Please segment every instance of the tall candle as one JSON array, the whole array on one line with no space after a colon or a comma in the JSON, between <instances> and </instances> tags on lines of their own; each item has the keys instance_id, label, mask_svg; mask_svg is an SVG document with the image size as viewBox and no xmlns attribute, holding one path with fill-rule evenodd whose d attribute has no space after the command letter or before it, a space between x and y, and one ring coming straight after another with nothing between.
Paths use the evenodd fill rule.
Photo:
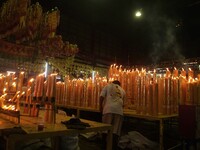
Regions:
<instances>
[{"instance_id":1,"label":"tall candle","mask_svg":"<svg viewBox=\"0 0 200 150\"><path fill-rule=\"evenodd\" d=\"M188 70L188 78L194 78L194 72L190 67Z\"/></svg>"},{"instance_id":2,"label":"tall candle","mask_svg":"<svg viewBox=\"0 0 200 150\"><path fill-rule=\"evenodd\" d=\"M178 77L178 71L175 66L173 72L173 77Z\"/></svg>"},{"instance_id":3,"label":"tall candle","mask_svg":"<svg viewBox=\"0 0 200 150\"><path fill-rule=\"evenodd\" d=\"M62 82L61 87L61 104L64 105L64 100L65 90L65 86L64 82Z\"/></svg>"},{"instance_id":4,"label":"tall candle","mask_svg":"<svg viewBox=\"0 0 200 150\"><path fill-rule=\"evenodd\" d=\"M194 105L198 105L198 88L197 83L198 82L194 81L194 85L193 90L194 96L193 94Z\"/></svg>"},{"instance_id":5,"label":"tall candle","mask_svg":"<svg viewBox=\"0 0 200 150\"><path fill-rule=\"evenodd\" d=\"M158 79L158 115L164 114L163 113L163 105L165 98L164 82L164 78L160 76Z\"/></svg>"},{"instance_id":6,"label":"tall candle","mask_svg":"<svg viewBox=\"0 0 200 150\"><path fill-rule=\"evenodd\" d=\"M153 113L153 85L151 82L149 85L149 94L148 107L148 114L152 115Z\"/></svg>"},{"instance_id":7,"label":"tall candle","mask_svg":"<svg viewBox=\"0 0 200 150\"><path fill-rule=\"evenodd\" d=\"M108 78L112 78L113 72L113 65L111 65L108 72Z\"/></svg>"},{"instance_id":8,"label":"tall candle","mask_svg":"<svg viewBox=\"0 0 200 150\"><path fill-rule=\"evenodd\" d=\"M186 81L187 83L186 78L185 76L180 76L179 78L180 86L180 90L179 88L180 94L179 103L180 105L184 105L186 101Z\"/></svg>"},{"instance_id":9,"label":"tall candle","mask_svg":"<svg viewBox=\"0 0 200 150\"><path fill-rule=\"evenodd\" d=\"M13 80L11 87L10 88L10 92L16 92L17 88L16 86L16 82L14 81Z\"/></svg>"},{"instance_id":10,"label":"tall candle","mask_svg":"<svg viewBox=\"0 0 200 150\"><path fill-rule=\"evenodd\" d=\"M158 115L158 83L154 83L153 86L153 103L152 101L153 108L152 106L153 109L152 114L154 115Z\"/></svg>"},{"instance_id":11,"label":"tall candle","mask_svg":"<svg viewBox=\"0 0 200 150\"><path fill-rule=\"evenodd\" d=\"M43 96L44 86L44 74L40 74L38 79L38 81L39 79L38 84L37 97L42 97Z\"/></svg>"},{"instance_id":12,"label":"tall candle","mask_svg":"<svg viewBox=\"0 0 200 150\"><path fill-rule=\"evenodd\" d=\"M145 86L146 78L146 70L144 69L142 70L141 79L141 100L140 98L141 102L141 109L142 107L141 113L146 114L146 109L147 105L146 107L147 104L145 94L146 96L146 87L145 89L146 85Z\"/></svg>"},{"instance_id":13,"label":"tall candle","mask_svg":"<svg viewBox=\"0 0 200 150\"><path fill-rule=\"evenodd\" d=\"M137 113L141 113L141 78L139 75L137 78L137 92L136 105L136 111Z\"/></svg>"},{"instance_id":14,"label":"tall candle","mask_svg":"<svg viewBox=\"0 0 200 150\"><path fill-rule=\"evenodd\" d=\"M186 76L186 72L182 67L181 76L185 77Z\"/></svg>"},{"instance_id":15,"label":"tall candle","mask_svg":"<svg viewBox=\"0 0 200 150\"><path fill-rule=\"evenodd\" d=\"M37 97L38 88L39 82L39 76L36 76L35 84L34 88L34 92L33 96L36 97Z\"/></svg>"},{"instance_id":16,"label":"tall candle","mask_svg":"<svg viewBox=\"0 0 200 150\"><path fill-rule=\"evenodd\" d=\"M20 72L18 80L17 90L20 91L22 91L22 88L24 80L24 72Z\"/></svg>"},{"instance_id":17,"label":"tall candle","mask_svg":"<svg viewBox=\"0 0 200 150\"><path fill-rule=\"evenodd\" d=\"M17 91L11 100L12 101L14 101L16 97L17 97L20 92L21 91Z\"/></svg>"},{"instance_id":18,"label":"tall candle","mask_svg":"<svg viewBox=\"0 0 200 150\"><path fill-rule=\"evenodd\" d=\"M61 85L60 87L61 83L62 82L57 82L56 85L56 103L60 104L61 103L60 100L60 91Z\"/></svg>"},{"instance_id":19,"label":"tall candle","mask_svg":"<svg viewBox=\"0 0 200 150\"><path fill-rule=\"evenodd\" d=\"M51 88L50 94L50 98L54 98L53 97L55 98L55 94L56 90L55 92L56 88L55 90L56 86L56 78L57 74L51 74L51 79L50 77L51 81L51 85L50 90Z\"/></svg>"},{"instance_id":20,"label":"tall candle","mask_svg":"<svg viewBox=\"0 0 200 150\"><path fill-rule=\"evenodd\" d=\"M164 105L165 105L166 114L170 114L171 113L170 111L171 105L170 107L171 103L170 105L171 98L170 95L171 87L170 83L171 85L171 78L167 77L165 79L165 101Z\"/></svg>"},{"instance_id":21,"label":"tall candle","mask_svg":"<svg viewBox=\"0 0 200 150\"><path fill-rule=\"evenodd\" d=\"M179 96L178 98L179 94L179 88L178 83L179 85L178 81L178 77L174 78L173 78L172 82L173 80L173 100L172 98L173 104L173 108L172 113L178 113L178 100Z\"/></svg>"},{"instance_id":22,"label":"tall candle","mask_svg":"<svg viewBox=\"0 0 200 150\"><path fill-rule=\"evenodd\" d=\"M186 87L186 100L185 104L187 105L191 105L192 103L191 98L191 94L192 86L191 82L187 82Z\"/></svg>"}]
</instances>

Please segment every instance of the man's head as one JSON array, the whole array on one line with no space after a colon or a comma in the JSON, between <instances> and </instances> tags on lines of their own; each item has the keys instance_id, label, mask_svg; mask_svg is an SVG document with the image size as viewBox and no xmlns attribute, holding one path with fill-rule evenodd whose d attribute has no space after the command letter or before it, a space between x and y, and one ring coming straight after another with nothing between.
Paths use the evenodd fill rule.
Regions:
<instances>
[{"instance_id":1,"label":"man's head","mask_svg":"<svg viewBox=\"0 0 200 150\"><path fill-rule=\"evenodd\" d=\"M121 83L117 80L113 80L115 81L111 82L120 86Z\"/></svg>"}]
</instances>

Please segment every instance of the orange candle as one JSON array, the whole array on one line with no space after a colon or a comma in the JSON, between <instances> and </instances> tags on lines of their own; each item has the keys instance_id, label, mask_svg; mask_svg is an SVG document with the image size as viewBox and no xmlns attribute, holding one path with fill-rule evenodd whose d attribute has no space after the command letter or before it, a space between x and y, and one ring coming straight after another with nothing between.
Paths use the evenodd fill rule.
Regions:
<instances>
[{"instance_id":1,"label":"orange candle","mask_svg":"<svg viewBox=\"0 0 200 150\"><path fill-rule=\"evenodd\" d=\"M188 78L194 78L194 72L190 67L188 70Z\"/></svg>"},{"instance_id":2,"label":"orange candle","mask_svg":"<svg viewBox=\"0 0 200 150\"><path fill-rule=\"evenodd\" d=\"M171 90L171 78L167 77L165 79L165 100L164 104L165 106L165 110L164 110L166 114L170 114L171 112L170 113L171 106L171 102L170 104L171 100L171 94L170 96L171 92L170 94Z\"/></svg>"},{"instance_id":3,"label":"orange candle","mask_svg":"<svg viewBox=\"0 0 200 150\"><path fill-rule=\"evenodd\" d=\"M24 78L24 72L20 72L18 80L17 90L20 91L22 91L22 89Z\"/></svg>"},{"instance_id":4,"label":"orange candle","mask_svg":"<svg viewBox=\"0 0 200 150\"><path fill-rule=\"evenodd\" d=\"M175 66L173 72L173 77L178 77L178 71Z\"/></svg>"},{"instance_id":5,"label":"orange candle","mask_svg":"<svg viewBox=\"0 0 200 150\"><path fill-rule=\"evenodd\" d=\"M153 114L153 109L152 111L153 107L152 109L153 103L153 85L151 82L149 85L149 91L147 92L149 92L148 96L149 94L148 99L149 97L148 101L147 106L148 104L148 114L151 115Z\"/></svg>"},{"instance_id":6,"label":"orange candle","mask_svg":"<svg viewBox=\"0 0 200 150\"><path fill-rule=\"evenodd\" d=\"M178 99L180 99L179 103L180 105L184 105L186 101L186 85L187 81L185 75L184 77L182 76L179 77L180 87L180 98Z\"/></svg>"},{"instance_id":7,"label":"orange candle","mask_svg":"<svg viewBox=\"0 0 200 150\"><path fill-rule=\"evenodd\" d=\"M186 72L182 67L181 76L186 77Z\"/></svg>"},{"instance_id":8,"label":"orange candle","mask_svg":"<svg viewBox=\"0 0 200 150\"><path fill-rule=\"evenodd\" d=\"M167 67L166 70L166 77L170 77L171 75L171 73L169 69Z\"/></svg>"},{"instance_id":9,"label":"orange candle","mask_svg":"<svg viewBox=\"0 0 200 150\"><path fill-rule=\"evenodd\" d=\"M164 78L160 76L158 79L158 115L164 114L163 113L163 105L165 98L164 82Z\"/></svg>"},{"instance_id":10,"label":"orange candle","mask_svg":"<svg viewBox=\"0 0 200 150\"><path fill-rule=\"evenodd\" d=\"M40 74L38 78L39 82L38 80L38 88L37 93L37 97L42 97L43 96L44 86L44 77L45 79L44 74Z\"/></svg>"},{"instance_id":11,"label":"orange candle","mask_svg":"<svg viewBox=\"0 0 200 150\"><path fill-rule=\"evenodd\" d=\"M152 106L153 104L152 109L153 109L152 112L153 115L158 115L158 83L154 83L153 86L153 99Z\"/></svg>"}]
</instances>

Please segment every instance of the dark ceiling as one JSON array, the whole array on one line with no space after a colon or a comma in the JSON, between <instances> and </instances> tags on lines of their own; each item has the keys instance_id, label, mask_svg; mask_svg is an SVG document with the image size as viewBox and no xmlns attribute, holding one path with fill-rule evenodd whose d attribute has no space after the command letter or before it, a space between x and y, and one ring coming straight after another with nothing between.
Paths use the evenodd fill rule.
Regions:
<instances>
[{"instance_id":1,"label":"dark ceiling","mask_svg":"<svg viewBox=\"0 0 200 150\"><path fill-rule=\"evenodd\" d=\"M188 58L193 57L199 57L200 55L199 51L200 35L200 0L81 0L40 0L41 5L49 9L57 6L61 12L61 23L65 15L71 16L76 19L92 25L96 28L112 34L127 42L127 46L132 47L140 52L136 53L141 57L146 56L151 57L154 61L161 60L165 57L172 57L172 59ZM133 12L138 9L142 9L143 14L142 18L138 19L133 17ZM61 33L63 28L61 25L60 29Z\"/></svg>"},{"instance_id":2,"label":"dark ceiling","mask_svg":"<svg viewBox=\"0 0 200 150\"><path fill-rule=\"evenodd\" d=\"M111 33L120 39L129 43L127 46L138 49L138 55L152 57L156 61L159 59L168 55L174 59L183 58L200 57L199 47L200 39L200 0L31 0L32 3L39 2L46 11L58 6L61 13L61 23L58 30L64 38L66 34L62 32L64 25L65 16L70 16L84 23L89 24L100 30ZM144 15L139 19L133 17L133 12L138 9L141 9Z\"/></svg>"}]
</instances>

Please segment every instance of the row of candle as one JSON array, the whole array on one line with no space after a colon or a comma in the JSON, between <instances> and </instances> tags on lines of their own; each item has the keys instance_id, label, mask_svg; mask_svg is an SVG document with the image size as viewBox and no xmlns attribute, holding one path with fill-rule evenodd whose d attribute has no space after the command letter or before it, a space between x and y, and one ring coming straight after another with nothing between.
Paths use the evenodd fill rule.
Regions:
<instances>
[{"instance_id":1,"label":"row of candle","mask_svg":"<svg viewBox=\"0 0 200 150\"><path fill-rule=\"evenodd\" d=\"M20 72L18 76L18 78L15 72L7 72L7 73L5 76L4 74L0 74L0 92L1 94L6 93L14 93L18 91L22 91L23 84L24 78L24 72Z\"/></svg>"},{"instance_id":2,"label":"row of candle","mask_svg":"<svg viewBox=\"0 0 200 150\"><path fill-rule=\"evenodd\" d=\"M18 92L17 91L13 97L12 95L12 98L6 93L2 95L1 94L0 101L0 108L8 110L19 111L20 109L20 99L25 93L26 92L19 91Z\"/></svg>"},{"instance_id":3,"label":"row of candle","mask_svg":"<svg viewBox=\"0 0 200 150\"><path fill-rule=\"evenodd\" d=\"M0 76L0 90L1 94L0 101L0 107L3 109L17 111L21 110L20 109L20 101L21 97L25 94L25 100L24 109L23 113L29 114L30 116L37 117L39 112L39 108L40 104L43 101L36 101L32 99L41 100L43 99L41 99L44 95L44 90L48 101L45 105L45 116L44 120L47 122L51 123L55 122L54 115L53 115L55 112L55 108L52 108L52 104L53 106L54 104L48 102L53 98L55 98L56 78L56 74L53 74L49 75L46 81L45 80L44 74L39 74L36 78L32 78L28 81L26 90L24 91L23 87L24 85L24 72L20 72L19 76L17 77L16 78L15 73L11 72L13 73L8 73L5 77L2 73Z\"/></svg>"},{"instance_id":4,"label":"row of candle","mask_svg":"<svg viewBox=\"0 0 200 150\"><path fill-rule=\"evenodd\" d=\"M26 94L26 103L34 103L34 101L32 101L33 98L40 99L45 97L46 102L52 102L52 98L55 99L57 104L60 104L69 106L78 106L83 107L98 108L99 106L99 101L98 103L100 93L102 89L107 83L107 82L106 78L102 78L98 77L98 73L94 81L92 78L84 79L86 80L80 79L70 79L69 76L65 76L64 82L58 81L60 82L56 82L56 74L51 74L48 76L46 81L44 81L44 74L41 74L37 76L35 80L31 79L28 83ZM33 96L31 98L31 92L33 92ZM30 90L33 89L35 90Z\"/></svg>"},{"instance_id":5,"label":"row of candle","mask_svg":"<svg viewBox=\"0 0 200 150\"><path fill-rule=\"evenodd\" d=\"M180 72L175 68L172 72L167 68L165 74L158 74L155 70L151 73L146 71L146 69L132 69L130 70L123 68L114 64L110 66L108 73L108 82L115 80L120 80L122 88L126 91L127 99L124 103L126 109L135 109L137 113L157 115L160 114L168 114L177 113L178 108L178 104L195 104L200 105L200 79L198 78L194 79L194 73L190 68L187 73L183 68ZM27 85L26 96L26 101L29 105L33 103L32 101L33 97L38 98L46 97L47 102L51 102L52 98L55 99L57 104L69 106L74 106L87 107L97 109L99 108L99 96L102 89L107 83L107 78L102 78L97 74L95 78L81 79L71 79L67 76L65 77L64 82L56 82L56 74L52 74L48 76L46 82L45 79L44 74L39 74L41 75L36 76L35 81L33 78L28 81ZM9 77L5 77L1 76L0 83L0 88L3 89L12 82L16 81L16 77L10 74ZM16 82L18 89L22 89L24 74L20 73L19 77L18 82ZM47 109L50 110L49 106ZM11 82L8 84L6 83Z\"/></svg>"},{"instance_id":6,"label":"row of candle","mask_svg":"<svg viewBox=\"0 0 200 150\"><path fill-rule=\"evenodd\" d=\"M74 106L87 107L96 109L99 108L99 96L102 89L107 83L107 82L106 78L101 78L99 77L94 80L92 78L88 78L84 80L82 79L70 79L67 75L64 82L58 82L56 85L56 103L68 106Z\"/></svg>"},{"instance_id":7,"label":"row of candle","mask_svg":"<svg viewBox=\"0 0 200 150\"><path fill-rule=\"evenodd\" d=\"M109 70L109 82L114 80L118 80L121 82L121 86L125 89L127 95L127 99L124 103L126 109L130 109L135 108L137 113L157 115L160 114L168 114L177 113L178 108L178 104L200 104L200 84L199 79L194 79L194 73L190 68L186 79L186 71L182 70L179 76L178 70L175 67L172 73L167 68L165 74L159 76L155 71L152 73L147 72L145 69L139 70L137 69L133 70L129 70L123 69L112 64ZM66 75L64 82L56 82L56 75L48 75L47 81L44 82L44 77L40 75L35 79L39 81L35 83L34 93L42 93L40 94L34 94L36 97L41 96L45 93L45 96L49 98L54 97L57 104L60 104L68 106L73 106L88 107L96 109L100 108L99 107L99 96L102 89L107 83L107 79L99 77L99 74L95 79L90 78L86 79L71 79ZM41 85L37 87L43 87L44 89L40 88L36 88L36 84Z\"/></svg>"},{"instance_id":8,"label":"row of candle","mask_svg":"<svg viewBox=\"0 0 200 150\"><path fill-rule=\"evenodd\" d=\"M56 96L56 78L57 74L49 74L45 82L45 77L44 73L37 75L35 79L31 78L28 82L26 93L26 99L24 107L24 113L29 113L30 115L31 116L36 117L38 116L40 104L43 102L43 98L45 98L45 102L44 104L45 110L44 117L44 121L50 123L54 123L55 121L55 104L54 100Z\"/></svg>"},{"instance_id":9,"label":"row of candle","mask_svg":"<svg viewBox=\"0 0 200 150\"><path fill-rule=\"evenodd\" d=\"M122 66L118 66L114 64L115 65L111 65L108 73L109 77L109 80L118 80L121 82L122 88L124 88L127 94L127 106L130 107L134 105L137 113L148 114L158 115L159 114L168 114L177 113L178 109L178 104L184 104L188 105L193 104L200 105L200 78L194 78L194 74L193 70L189 69L187 73L183 68L180 72L175 68L172 72L167 68L165 74L158 74L154 69L153 73L148 72L144 69L139 70L137 69L133 70L122 69Z\"/></svg>"}]
</instances>

